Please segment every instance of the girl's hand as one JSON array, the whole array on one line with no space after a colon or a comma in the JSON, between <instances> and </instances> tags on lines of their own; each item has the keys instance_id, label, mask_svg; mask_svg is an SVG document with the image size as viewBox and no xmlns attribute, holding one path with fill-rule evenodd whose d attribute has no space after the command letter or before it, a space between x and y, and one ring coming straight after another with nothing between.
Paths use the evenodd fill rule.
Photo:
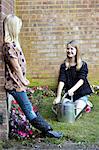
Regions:
<instances>
[{"instance_id":1,"label":"girl's hand","mask_svg":"<svg viewBox=\"0 0 99 150\"><path fill-rule=\"evenodd\" d=\"M69 91L68 89L68 94L69 96L73 96L74 94L74 90L73 92L71 88Z\"/></svg>"},{"instance_id":2,"label":"girl's hand","mask_svg":"<svg viewBox=\"0 0 99 150\"><path fill-rule=\"evenodd\" d=\"M30 81L26 79L25 78L24 85L27 86L30 84Z\"/></svg>"},{"instance_id":3,"label":"girl's hand","mask_svg":"<svg viewBox=\"0 0 99 150\"><path fill-rule=\"evenodd\" d=\"M53 102L54 105L59 103L61 99L61 96L59 96L55 98Z\"/></svg>"}]
</instances>

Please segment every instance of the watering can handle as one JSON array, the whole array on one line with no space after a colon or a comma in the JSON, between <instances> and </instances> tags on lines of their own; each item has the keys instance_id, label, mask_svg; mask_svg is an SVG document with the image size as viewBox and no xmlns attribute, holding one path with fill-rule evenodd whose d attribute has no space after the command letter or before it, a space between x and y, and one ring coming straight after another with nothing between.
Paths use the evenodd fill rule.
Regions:
<instances>
[{"instance_id":1,"label":"watering can handle","mask_svg":"<svg viewBox=\"0 0 99 150\"><path fill-rule=\"evenodd\" d=\"M67 91L62 98L63 101L65 97L66 97L68 93ZM73 102L73 96L71 96L71 102Z\"/></svg>"},{"instance_id":2,"label":"watering can handle","mask_svg":"<svg viewBox=\"0 0 99 150\"><path fill-rule=\"evenodd\" d=\"M52 110L57 116L57 112L54 107L58 105L56 104L52 106ZM65 97L66 97L68 93L65 93L64 96L63 96L61 101L63 101Z\"/></svg>"},{"instance_id":3,"label":"watering can handle","mask_svg":"<svg viewBox=\"0 0 99 150\"><path fill-rule=\"evenodd\" d=\"M52 110L57 116L57 112L54 108L54 106L52 106Z\"/></svg>"},{"instance_id":4,"label":"watering can handle","mask_svg":"<svg viewBox=\"0 0 99 150\"><path fill-rule=\"evenodd\" d=\"M64 96L62 97L62 100L61 100L63 102L64 99L67 96L68 92L65 93ZM57 115L57 112L54 107L56 105L52 106L52 110ZM73 102L73 96L71 96L71 102ZM56 104L57 105L57 104Z\"/></svg>"}]
</instances>

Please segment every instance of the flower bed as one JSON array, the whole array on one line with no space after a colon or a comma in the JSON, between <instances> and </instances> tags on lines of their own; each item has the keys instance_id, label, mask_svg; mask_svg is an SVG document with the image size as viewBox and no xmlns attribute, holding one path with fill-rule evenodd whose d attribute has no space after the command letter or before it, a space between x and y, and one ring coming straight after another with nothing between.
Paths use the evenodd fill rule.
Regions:
<instances>
[{"instance_id":1,"label":"flower bed","mask_svg":"<svg viewBox=\"0 0 99 150\"><path fill-rule=\"evenodd\" d=\"M24 139L33 137L34 130L33 129L33 128L29 122L26 118L24 114L16 101L17 100L13 100L11 106L10 116L9 121L9 137L12 138L18 138L16 139L24 138L26 138ZM33 105L33 110L36 112L38 109L39 104L41 100L45 97L51 96L55 96L54 92L50 90L49 90L47 86L43 86L45 87L38 87L28 88L27 90L27 94L29 98Z\"/></svg>"},{"instance_id":2,"label":"flower bed","mask_svg":"<svg viewBox=\"0 0 99 150\"><path fill-rule=\"evenodd\" d=\"M20 138L31 138L33 135L33 129L31 125L27 119L26 118L24 114L19 106L15 100L13 100L12 102L11 113L10 111L9 126L9 131L10 129L9 134L10 138L14 137L15 138L19 139ZM36 107L32 108L35 109L35 108Z\"/></svg>"}]
</instances>

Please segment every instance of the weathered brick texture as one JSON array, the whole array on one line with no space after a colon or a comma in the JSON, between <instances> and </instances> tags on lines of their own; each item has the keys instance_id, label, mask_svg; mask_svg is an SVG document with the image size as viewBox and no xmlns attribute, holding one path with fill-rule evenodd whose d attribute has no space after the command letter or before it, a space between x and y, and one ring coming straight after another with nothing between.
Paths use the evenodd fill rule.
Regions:
<instances>
[{"instance_id":1,"label":"weathered brick texture","mask_svg":"<svg viewBox=\"0 0 99 150\"><path fill-rule=\"evenodd\" d=\"M23 27L21 35L21 40L22 46L24 50L27 61L28 75L32 78L46 78L44 79L51 78L56 78L58 75L59 65L65 58L65 51L63 45L68 41L72 39L78 39L80 42L82 55L84 60L88 62L90 73L89 71L89 76L91 76L91 80L94 76L97 79L95 80L99 79L97 74L99 74L99 43L98 45L99 39L99 1L97 0L16 0L16 14L22 18L23 22Z\"/></svg>"},{"instance_id":2,"label":"weathered brick texture","mask_svg":"<svg viewBox=\"0 0 99 150\"><path fill-rule=\"evenodd\" d=\"M3 114L3 124L0 124L0 139L3 138L3 139L7 139L8 137L8 123L7 110L6 95L4 88L5 72L4 62L3 60L2 51L3 35L3 20L6 14L7 16L9 13L13 13L14 4L14 0L0 0L0 115Z\"/></svg>"}]
</instances>

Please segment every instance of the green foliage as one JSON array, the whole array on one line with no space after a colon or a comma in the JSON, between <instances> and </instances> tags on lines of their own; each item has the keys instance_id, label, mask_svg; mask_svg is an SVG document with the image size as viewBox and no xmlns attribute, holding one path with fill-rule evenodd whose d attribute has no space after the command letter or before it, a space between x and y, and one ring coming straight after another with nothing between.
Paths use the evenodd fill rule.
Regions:
<instances>
[{"instance_id":1,"label":"green foliage","mask_svg":"<svg viewBox=\"0 0 99 150\"><path fill-rule=\"evenodd\" d=\"M30 85L29 86L31 87L36 86L40 87L38 86L44 86L48 85L51 89L55 89L57 85L57 80L53 79L55 78L45 79L46 78L42 79L32 79L31 77L27 77L29 80L30 81Z\"/></svg>"},{"instance_id":2,"label":"green foliage","mask_svg":"<svg viewBox=\"0 0 99 150\"><path fill-rule=\"evenodd\" d=\"M3 146L3 141L0 140L0 150L2 150Z\"/></svg>"},{"instance_id":3,"label":"green foliage","mask_svg":"<svg viewBox=\"0 0 99 150\"><path fill-rule=\"evenodd\" d=\"M92 87L94 91L95 94L99 95L99 85L92 85Z\"/></svg>"},{"instance_id":4,"label":"green foliage","mask_svg":"<svg viewBox=\"0 0 99 150\"><path fill-rule=\"evenodd\" d=\"M54 113L53 113L51 108L52 106L53 101L55 97L56 96L54 91L53 91L47 87L32 87L31 90L27 91L28 95L32 102L32 103L37 105L39 110L42 115L52 126L54 130L63 132L64 136L60 139L51 138L45 137L47 138L43 138L43 142L49 143L60 144L64 143L64 141L71 141L82 144L95 144L99 145L99 104L98 99L99 101L99 96L95 94L94 94L90 97L90 101L92 102L94 107L90 113L83 113L82 117L81 117L72 124L68 123L58 122ZM31 148L37 139L33 138L35 139L25 140L27 141L21 141L23 146L31 146ZM0 148L4 147L4 143L1 142L0 144ZM13 144L13 141L11 140L9 147ZM20 143L20 139L18 142ZM6 146L6 141L5 144Z\"/></svg>"},{"instance_id":5,"label":"green foliage","mask_svg":"<svg viewBox=\"0 0 99 150\"><path fill-rule=\"evenodd\" d=\"M98 99L99 101L99 96L94 94L90 97L90 101L92 102L94 106L91 112L92 113L86 113L84 112L82 117L77 120L73 124L67 123L58 122L55 115L52 111L51 106L52 108L52 103L55 97L55 93L53 91L49 90L49 92L45 90L41 91L37 90L33 95L33 98L38 99L38 104L39 110L43 117L47 119L53 127L55 130L62 131L64 133L64 137L62 139L56 140L51 139L47 138L48 140L49 141L57 144L61 143L65 140L71 140L75 142L88 143L95 143L99 144L99 106Z\"/></svg>"},{"instance_id":6,"label":"green foliage","mask_svg":"<svg viewBox=\"0 0 99 150\"><path fill-rule=\"evenodd\" d=\"M0 150L5 149L9 149L14 146L12 145L15 143L10 142L7 140L0 140Z\"/></svg>"}]
</instances>

